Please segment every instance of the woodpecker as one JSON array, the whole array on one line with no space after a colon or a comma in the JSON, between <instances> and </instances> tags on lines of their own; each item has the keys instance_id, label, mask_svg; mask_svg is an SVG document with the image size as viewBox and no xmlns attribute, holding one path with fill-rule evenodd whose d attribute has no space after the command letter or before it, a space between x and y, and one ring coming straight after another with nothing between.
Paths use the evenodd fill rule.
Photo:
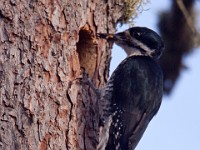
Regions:
<instances>
[{"instance_id":1,"label":"woodpecker","mask_svg":"<svg viewBox=\"0 0 200 150\"><path fill-rule=\"evenodd\" d=\"M142 136L152 118L158 111L161 104L163 92L163 74L161 69L157 62L164 49L164 45L162 39L157 33L150 29L145 27L133 27L120 33L112 34L96 34L100 38L105 39L109 42L113 42L124 49L127 54L127 56L119 65L113 73L105 87L102 89L101 96L99 103L100 118L102 121L100 140L97 150L134 150Z\"/></svg>"}]
</instances>

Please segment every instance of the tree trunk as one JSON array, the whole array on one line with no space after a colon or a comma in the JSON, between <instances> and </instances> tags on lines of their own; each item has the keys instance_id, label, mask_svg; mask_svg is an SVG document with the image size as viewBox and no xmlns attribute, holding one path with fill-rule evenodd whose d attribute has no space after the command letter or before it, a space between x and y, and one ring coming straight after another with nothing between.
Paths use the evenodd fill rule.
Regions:
<instances>
[{"instance_id":1,"label":"tree trunk","mask_svg":"<svg viewBox=\"0 0 200 150\"><path fill-rule=\"evenodd\" d=\"M18 149L23 150L30 149L32 150L41 149L69 149L73 150L77 149L94 150L98 142L98 110L96 106L97 96L92 88L88 85L82 82L83 73L81 67L83 67L96 87L101 87L107 82L110 59L110 49L106 46L104 41L96 39L96 32L107 32L114 33L117 20L122 16L123 0L113 1L96 0L92 1L88 0L59 1L31 0L1 0L0 7L0 149Z\"/></svg>"}]
</instances>

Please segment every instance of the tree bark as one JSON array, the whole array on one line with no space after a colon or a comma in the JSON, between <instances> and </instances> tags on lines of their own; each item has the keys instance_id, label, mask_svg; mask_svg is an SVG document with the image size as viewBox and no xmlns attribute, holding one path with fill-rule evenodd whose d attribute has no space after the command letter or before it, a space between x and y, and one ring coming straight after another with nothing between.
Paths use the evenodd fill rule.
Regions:
<instances>
[{"instance_id":1,"label":"tree bark","mask_svg":"<svg viewBox=\"0 0 200 150\"><path fill-rule=\"evenodd\" d=\"M96 32L107 32L114 33L117 20L123 15L122 10L124 6L123 0L112 1L96 0L86 0L82 1L78 0L68 1L60 0L56 1L52 0L29 0L1 0L0 9L0 149L17 149L24 150L29 149L34 150L38 149L42 150L47 149L81 149L90 150L95 149L98 142L98 111L96 106L97 96L95 92L89 85L82 83L82 72L81 67L83 67L96 87L101 87L107 82L110 59L110 49L106 46L104 41L96 39Z\"/></svg>"}]
</instances>

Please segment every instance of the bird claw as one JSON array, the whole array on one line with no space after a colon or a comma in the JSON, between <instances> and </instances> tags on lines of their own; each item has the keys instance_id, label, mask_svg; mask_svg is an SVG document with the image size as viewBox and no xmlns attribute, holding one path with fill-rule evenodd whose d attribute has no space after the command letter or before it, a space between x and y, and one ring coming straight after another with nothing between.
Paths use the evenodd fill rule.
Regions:
<instances>
[{"instance_id":1,"label":"bird claw","mask_svg":"<svg viewBox=\"0 0 200 150\"><path fill-rule=\"evenodd\" d=\"M89 77L89 76L86 71L84 67L81 67L81 76L79 78L81 82L82 83L89 86L90 87L96 92L98 93L98 90L93 83Z\"/></svg>"},{"instance_id":2,"label":"bird claw","mask_svg":"<svg viewBox=\"0 0 200 150\"><path fill-rule=\"evenodd\" d=\"M81 79L81 81L88 80L89 78L89 77L88 73L87 73L85 68L83 67L81 67L80 70L81 73L80 74L79 79ZM84 82L83 81L83 83L84 83Z\"/></svg>"}]
</instances>

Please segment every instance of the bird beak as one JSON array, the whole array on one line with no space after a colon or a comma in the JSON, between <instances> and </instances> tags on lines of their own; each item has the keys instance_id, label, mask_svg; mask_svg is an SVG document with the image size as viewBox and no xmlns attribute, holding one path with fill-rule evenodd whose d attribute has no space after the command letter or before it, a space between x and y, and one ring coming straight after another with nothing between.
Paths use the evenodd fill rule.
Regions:
<instances>
[{"instance_id":1,"label":"bird beak","mask_svg":"<svg viewBox=\"0 0 200 150\"><path fill-rule=\"evenodd\" d=\"M106 39L107 41L111 41L115 42L120 41L118 42L123 41L129 40L128 39L126 33L122 32L115 34L106 34L98 33L97 36L99 38Z\"/></svg>"},{"instance_id":2,"label":"bird beak","mask_svg":"<svg viewBox=\"0 0 200 150\"><path fill-rule=\"evenodd\" d=\"M113 34L107 34L101 33L97 33L97 37L99 38L106 39L108 41L115 41L114 38L115 35Z\"/></svg>"}]
</instances>

